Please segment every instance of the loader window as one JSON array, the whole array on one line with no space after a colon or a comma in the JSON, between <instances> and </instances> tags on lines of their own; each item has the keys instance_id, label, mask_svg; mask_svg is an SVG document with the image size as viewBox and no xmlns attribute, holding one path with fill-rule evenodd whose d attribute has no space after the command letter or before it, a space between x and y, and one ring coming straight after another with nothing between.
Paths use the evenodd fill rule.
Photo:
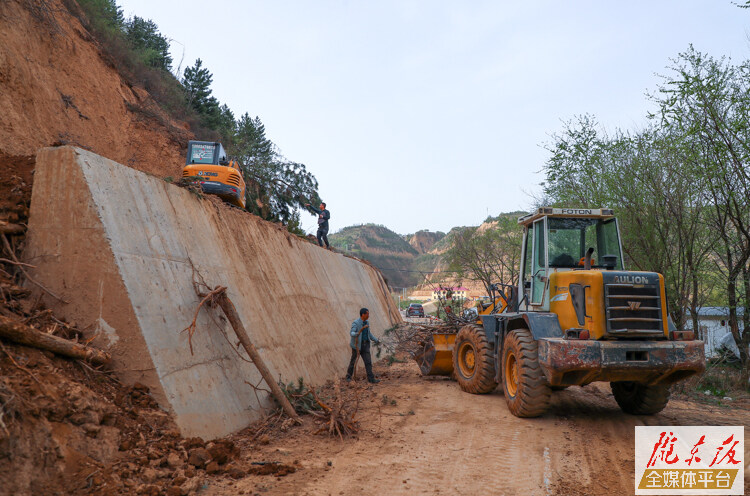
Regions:
<instances>
[{"instance_id":1,"label":"loader window","mask_svg":"<svg viewBox=\"0 0 750 496\"><path fill-rule=\"evenodd\" d=\"M547 270L546 257L547 251L545 245L545 219L540 219L534 223L533 227L534 237L533 250L532 279L531 304L540 304L543 302L547 279Z\"/></svg>"},{"instance_id":2,"label":"loader window","mask_svg":"<svg viewBox=\"0 0 750 496\"><path fill-rule=\"evenodd\" d=\"M525 250L524 261L524 265L523 280L530 282L532 261L532 246L533 242L532 237L532 230L527 228Z\"/></svg>"},{"instance_id":3,"label":"loader window","mask_svg":"<svg viewBox=\"0 0 750 496\"><path fill-rule=\"evenodd\" d=\"M590 247L594 247L594 262L593 267L599 268L603 267L600 263L602 255L616 255L615 269L622 270L622 264L619 240L615 219L602 220L598 219L560 218L548 218L549 234L548 238L550 267L557 268L581 268L579 262L585 255L586 250Z\"/></svg>"},{"instance_id":4,"label":"loader window","mask_svg":"<svg viewBox=\"0 0 750 496\"><path fill-rule=\"evenodd\" d=\"M624 270L616 219L610 219L606 221L597 223L596 229L597 233L597 238L599 242L599 253L603 255L613 255L617 256L617 262L614 268L616 270Z\"/></svg>"}]
</instances>

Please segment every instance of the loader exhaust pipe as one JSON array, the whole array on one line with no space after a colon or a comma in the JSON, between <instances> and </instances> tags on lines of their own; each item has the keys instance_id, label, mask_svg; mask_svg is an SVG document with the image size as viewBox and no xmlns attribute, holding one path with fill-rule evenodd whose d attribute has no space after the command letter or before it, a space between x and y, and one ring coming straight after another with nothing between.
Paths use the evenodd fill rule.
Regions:
<instances>
[{"instance_id":1,"label":"loader exhaust pipe","mask_svg":"<svg viewBox=\"0 0 750 496\"><path fill-rule=\"evenodd\" d=\"M592 265L591 263L592 257L593 251L594 253L594 248L590 247L587 251L585 255L584 262L584 270L590 270Z\"/></svg>"}]
</instances>

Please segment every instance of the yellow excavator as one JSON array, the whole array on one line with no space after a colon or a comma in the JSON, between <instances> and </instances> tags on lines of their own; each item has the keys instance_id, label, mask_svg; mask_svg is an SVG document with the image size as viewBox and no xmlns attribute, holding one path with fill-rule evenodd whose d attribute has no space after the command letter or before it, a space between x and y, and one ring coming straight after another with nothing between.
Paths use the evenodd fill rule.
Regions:
<instances>
[{"instance_id":1,"label":"yellow excavator","mask_svg":"<svg viewBox=\"0 0 750 496\"><path fill-rule=\"evenodd\" d=\"M198 182L205 193L218 196L226 202L241 208L245 208L245 183L239 162L233 159L229 159L222 143L190 140L188 144L186 162L183 172L183 178L193 178Z\"/></svg>"},{"instance_id":2,"label":"yellow excavator","mask_svg":"<svg viewBox=\"0 0 750 496\"><path fill-rule=\"evenodd\" d=\"M501 382L509 410L518 417L536 417L546 412L551 391L598 381L610 382L614 398L623 411L633 414L653 414L663 410L669 399L669 385L705 371L704 342L695 339L693 331L678 331L668 316L664 279L660 273L625 271L617 221L611 209L573 209L545 207L518 219L524 231L518 286L506 288L477 318L477 322L464 325L455 333L434 333L417 360L424 375L453 375L463 391L475 394L491 393Z\"/></svg>"}]
</instances>

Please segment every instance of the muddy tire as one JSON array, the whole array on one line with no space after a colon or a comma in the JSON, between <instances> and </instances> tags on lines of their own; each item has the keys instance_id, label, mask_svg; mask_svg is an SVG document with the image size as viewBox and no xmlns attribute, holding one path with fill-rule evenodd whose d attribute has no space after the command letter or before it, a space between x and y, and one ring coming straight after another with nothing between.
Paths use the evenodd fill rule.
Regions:
<instances>
[{"instance_id":1,"label":"muddy tire","mask_svg":"<svg viewBox=\"0 0 750 496\"><path fill-rule=\"evenodd\" d=\"M610 383L613 394L617 403L624 412L635 415L648 415L657 413L663 410L666 406L670 397L670 392L668 386L650 386L636 382L624 381Z\"/></svg>"},{"instance_id":2,"label":"muddy tire","mask_svg":"<svg viewBox=\"0 0 750 496\"><path fill-rule=\"evenodd\" d=\"M453 361L455 378L462 390L474 394L485 394L496 390L494 357L491 348L481 327L476 325L466 325L460 329L457 335L453 353Z\"/></svg>"},{"instance_id":3,"label":"muddy tire","mask_svg":"<svg viewBox=\"0 0 750 496\"><path fill-rule=\"evenodd\" d=\"M538 360L538 344L533 338L529 330L521 328L511 331L505 337L502 357L503 385L506 402L511 413L518 417L536 417L542 415L547 409L549 402L551 391Z\"/></svg>"}]
</instances>

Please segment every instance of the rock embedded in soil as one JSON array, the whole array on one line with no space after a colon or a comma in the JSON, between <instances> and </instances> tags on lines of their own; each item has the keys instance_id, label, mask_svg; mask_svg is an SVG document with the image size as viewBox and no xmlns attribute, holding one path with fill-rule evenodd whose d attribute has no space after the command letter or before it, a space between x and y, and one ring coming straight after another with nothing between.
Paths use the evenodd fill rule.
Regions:
<instances>
[{"instance_id":1,"label":"rock embedded in soil","mask_svg":"<svg viewBox=\"0 0 750 496\"><path fill-rule=\"evenodd\" d=\"M183 462L182 458L175 452L171 452L167 457L167 465L172 468L177 468L182 467L184 463Z\"/></svg>"},{"instance_id":2,"label":"rock embedded in soil","mask_svg":"<svg viewBox=\"0 0 750 496\"><path fill-rule=\"evenodd\" d=\"M246 472L238 467L234 466L232 466L226 471L227 475L234 479L240 479L245 477L246 476Z\"/></svg>"},{"instance_id":3,"label":"rock embedded in soil","mask_svg":"<svg viewBox=\"0 0 750 496\"><path fill-rule=\"evenodd\" d=\"M208 451L211 456L212 460L221 465L226 464L236 453L237 449L231 441L222 440L215 443L208 447Z\"/></svg>"},{"instance_id":4,"label":"rock embedded in soil","mask_svg":"<svg viewBox=\"0 0 750 496\"><path fill-rule=\"evenodd\" d=\"M202 438L198 437L192 437L182 441L181 444L185 449L189 450L192 448L203 448L207 445Z\"/></svg>"},{"instance_id":5,"label":"rock embedded in soil","mask_svg":"<svg viewBox=\"0 0 750 496\"><path fill-rule=\"evenodd\" d=\"M150 468L145 468L147 469L144 469L141 475L144 481L149 482L153 482L158 478L157 473L154 469Z\"/></svg>"},{"instance_id":6,"label":"rock embedded in soil","mask_svg":"<svg viewBox=\"0 0 750 496\"><path fill-rule=\"evenodd\" d=\"M197 468L203 468L209 461L211 457L208 451L204 448L195 448L190 450L188 458L188 463L193 466Z\"/></svg>"}]
</instances>

